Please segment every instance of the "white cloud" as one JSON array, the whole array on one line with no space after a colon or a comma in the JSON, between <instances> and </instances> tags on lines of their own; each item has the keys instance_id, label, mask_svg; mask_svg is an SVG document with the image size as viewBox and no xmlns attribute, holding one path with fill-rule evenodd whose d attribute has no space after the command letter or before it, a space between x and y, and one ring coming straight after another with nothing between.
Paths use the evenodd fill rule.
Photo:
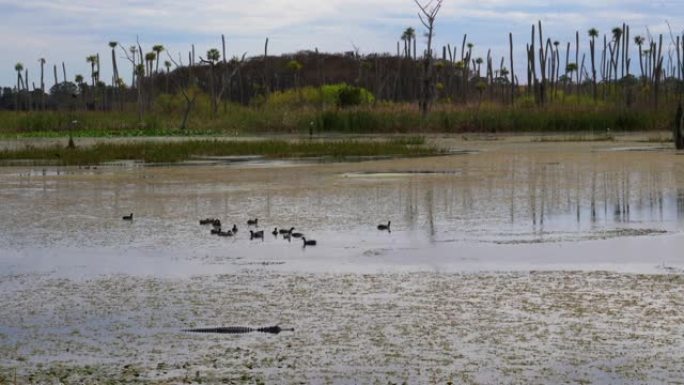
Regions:
<instances>
[{"instance_id":1,"label":"white cloud","mask_svg":"<svg viewBox=\"0 0 684 385\"><path fill-rule=\"evenodd\" d=\"M227 36L230 54L261 53L265 37L271 38L271 52L278 53L317 47L324 51L342 51L351 49L352 42L364 52L394 51L396 42L403 29L411 25L421 30L416 14L418 9L412 0L301 0L295 1L273 0L165 0L161 1L143 0L0 0L5 20L0 27L0 53L0 84L12 84L14 63L21 60L33 71L38 71L37 58L43 57L56 62L67 61L73 72L88 73L85 56L95 52L108 53L107 41L115 40L127 45L133 42L138 33L145 47L160 42L174 52L186 52L193 43L197 45L197 53L219 45L221 33ZM675 31L681 31L684 26L684 17L680 16L680 0L665 0L650 2L631 0L562 0L551 2L543 0L445 0L437 25L437 45L459 42L465 32L479 49L506 47L508 31L513 33L517 45L529 39L529 27L538 20L544 21L546 35L562 41L573 40L575 30L585 31L594 25L604 32L624 21L631 24L633 33L644 33L647 26L653 34L668 32L665 20L669 20Z\"/></svg>"}]
</instances>

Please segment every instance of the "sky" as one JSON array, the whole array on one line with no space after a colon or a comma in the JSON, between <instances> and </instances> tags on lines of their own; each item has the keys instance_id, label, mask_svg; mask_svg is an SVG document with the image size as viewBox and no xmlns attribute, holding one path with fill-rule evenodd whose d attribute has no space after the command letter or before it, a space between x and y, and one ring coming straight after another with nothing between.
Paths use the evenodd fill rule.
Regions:
<instances>
[{"instance_id":1,"label":"sky","mask_svg":"<svg viewBox=\"0 0 684 385\"><path fill-rule=\"evenodd\" d=\"M98 53L103 57L101 79L111 79L110 49L107 42L116 41L127 47L135 43L137 36L145 51L150 51L153 44L162 44L175 59L181 54L185 61L191 45L195 43L197 55L204 55L208 48L221 48L221 33L226 37L228 56L255 56L263 53L264 40L269 37L269 54L290 53L317 48L324 52L343 52L357 49L363 54L378 52L396 53L396 45L403 30L410 26L417 30L420 53L424 45L423 28L417 16L418 7L412 0L162 0L0 0L0 86L16 85L15 63L20 62L29 70L29 80L38 84L40 71L39 58L46 58L49 70L46 75L47 89L53 84L52 65L65 62L69 81L78 73L87 78L90 70L85 57ZM588 28L595 27L603 34L625 22L631 25L631 36L664 33L669 44L669 24L673 33L681 35L684 30L684 0L555 0L443 0L443 6L436 20L435 43L438 53L446 43L460 47L464 32L475 46L475 57L486 57L488 48L492 50L497 63L508 51L508 33L513 33L517 62L524 59L525 43L529 41L531 25L539 20L543 23L545 36L561 42L574 41L575 31L581 31L583 42ZM118 51L119 66L126 66L122 51Z\"/></svg>"}]
</instances>

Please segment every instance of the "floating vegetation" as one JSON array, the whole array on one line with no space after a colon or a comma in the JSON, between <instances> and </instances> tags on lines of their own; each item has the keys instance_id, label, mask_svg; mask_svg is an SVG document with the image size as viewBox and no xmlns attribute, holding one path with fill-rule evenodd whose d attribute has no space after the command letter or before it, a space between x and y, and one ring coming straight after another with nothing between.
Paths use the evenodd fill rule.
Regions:
<instances>
[{"instance_id":1,"label":"floating vegetation","mask_svg":"<svg viewBox=\"0 0 684 385\"><path fill-rule=\"evenodd\" d=\"M388 141L374 140L298 141L274 140L246 141L211 140L193 140L174 142L167 142L107 143L101 142L91 146L78 146L71 148L57 145L48 147L27 146L21 149L0 151L0 161L28 161L33 164L82 165L90 165L123 160L133 160L149 163L171 163L183 161L199 156L239 156L258 155L273 159L286 158L329 157L340 159L347 157L408 156L421 156L441 154L443 152L434 147L424 145L424 138L415 137L393 139Z\"/></svg>"}]
</instances>

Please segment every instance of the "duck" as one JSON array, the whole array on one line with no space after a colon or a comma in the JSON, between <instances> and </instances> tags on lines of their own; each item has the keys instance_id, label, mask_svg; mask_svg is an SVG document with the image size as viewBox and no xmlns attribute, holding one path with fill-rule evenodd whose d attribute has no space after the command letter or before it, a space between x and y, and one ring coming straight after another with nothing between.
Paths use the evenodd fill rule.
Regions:
<instances>
[{"instance_id":1,"label":"duck","mask_svg":"<svg viewBox=\"0 0 684 385\"><path fill-rule=\"evenodd\" d=\"M229 230L225 232L221 231L219 231L217 235L223 237L232 237L234 235L232 231Z\"/></svg>"},{"instance_id":2,"label":"duck","mask_svg":"<svg viewBox=\"0 0 684 385\"><path fill-rule=\"evenodd\" d=\"M317 241L315 240L308 240L304 237L302 237L304 247L309 246L315 246L317 245Z\"/></svg>"},{"instance_id":3,"label":"duck","mask_svg":"<svg viewBox=\"0 0 684 385\"><path fill-rule=\"evenodd\" d=\"M201 219L199 222L200 225L208 225L213 224L213 222L217 219L213 218L207 218L205 219Z\"/></svg>"},{"instance_id":4,"label":"duck","mask_svg":"<svg viewBox=\"0 0 684 385\"><path fill-rule=\"evenodd\" d=\"M391 221L388 221L387 225L381 224L380 223L377 227L378 230L386 231L390 231L390 229Z\"/></svg>"},{"instance_id":5,"label":"duck","mask_svg":"<svg viewBox=\"0 0 684 385\"><path fill-rule=\"evenodd\" d=\"M303 233L295 232L291 232L289 233L291 237L297 238L301 238L303 237Z\"/></svg>"},{"instance_id":6,"label":"duck","mask_svg":"<svg viewBox=\"0 0 684 385\"><path fill-rule=\"evenodd\" d=\"M236 234L238 231L238 229L236 225L234 224L231 230L233 234Z\"/></svg>"},{"instance_id":7,"label":"duck","mask_svg":"<svg viewBox=\"0 0 684 385\"><path fill-rule=\"evenodd\" d=\"M279 231L279 233L283 235L292 233L292 232L295 228L296 227L292 227L289 229L282 229L282 227Z\"/></svg>"},{"instance_id":8,"label":"duck","mask_svg":"<svg viewBox=\"0 0 684 385\"><path fill-rule=\"evenodd\" d=\"M250 240L257 238L261 238L263 241L264 235L264 234L263 230L255 232L251 230L250 231Z\"/></svg>"},{"instance_id":9,"label":"duck","mask_svg":"<svg viewBox=\"0 0 684 385\"><path fill-rule=\"evenodd\" d=\"M277 226L272 232L273 235L276 236L277 236L279 232L278 231Z\"/></svg>"},{"instance_id":10,"label":"duck","mask_svg":"<svg viewBox=\"0 0 684 385\"><path fill-rule=\"evenodd\" d=\"M247 221L247 225L250 226L258 226L258 218L254 218L256 219L250 219Z\"/></svg>"},{"instance_id":11,"label":"duck","mask_svg":"<svg viewBox=\"0 0 684 385\"><path fill-rule=\"evenodd\" d=\"M133 219L133 213L129 213L131 214L122 217L123 220L128 221L132 221Z\"/></svg>"}]
</instances>

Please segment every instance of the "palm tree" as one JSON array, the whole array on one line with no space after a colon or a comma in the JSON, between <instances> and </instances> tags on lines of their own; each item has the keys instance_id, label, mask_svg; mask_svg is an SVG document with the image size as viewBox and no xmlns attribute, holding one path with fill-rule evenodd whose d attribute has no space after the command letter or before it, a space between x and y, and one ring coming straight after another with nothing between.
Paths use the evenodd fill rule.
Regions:
<instances>
[{"instance_id":1,"label":"palm tree","mask_svg":"<svg viewBox=\"0 0 684 385\"><path fill-rule=\"evenodd\" d=\"M147 74L149 77L152 73L153 64L157 58L157 56L155 52L149 52L145 54L145 61L147 70Z\"/></svg>"},{"instance_id":2,"label":"palm tree","mask_svg":"<svg viewBox=\"0 0 684 385\"><path fill-rule=\"evenodd\" d=\"M170 69L172 65L172 64L170 61L166 60L165 62L164 60L164 67L166 68L165 85L165 91L168 95L169 91L169 87Z\"/></svg>"},{"instance_id":3,"label":"palm tree","mask_svg":"<svg viewBox=\"0 0 684 385\"><path fill-rule=\"evenodd\" d=\"M407 32L405 31L401 34L400 40L404 42L404 58L409 57L410 41L409 37L407 36Z\"/></svg>"},{"instance_id":4,"label":"palm tree","mask_svg":"<svg viewBox=\"0 0 684 385\"><path fill-rule=\"evenodd\" d=\"M83 75L79 74L76 74L74 80L78 88L79 92L79 94L83 94L85 90L86 84L84 84L84 79Z\"/></svg>"},{"instance_id":5,"label":"palm tree","mask_svg":"<svg viewBox=\"0 0 684 385\"><path fill-rule=\"evenodd\" d=\"M218 105L217 96L217 91L215 85L215 68L220 59L221 55L218 49L214 48L208 50L206 56L207 56L206 60L200 57L201 62L206 63L210 65L210 80L211 102L212 113L214 116L217 112ZM267 48L265 48L265 55L267 52Z\"/></svg>"},{"instance_id":6,"label":"palm tree","mask_svg":"<svg viewBox=\"0 0 684 385\"><path fill-rule=\"evenodd\" d=\"M592 84L593 96L595 102L597 99L597 80L595 62L595 40L599 35L599 31L595 28L591 28L588 32L589 37L591 38L590 43L590 51L592 67Z\"/></svg>"},{"instance_id":7,"label":"palm tree","mask_svg":"<svg viewBox=\"0 0 684 385\"><path fill-rule=\"evenodd\" d=\"M95 80L96 76L95 73L96 73L95 69L97 62L97 56L95 55L91 55L86 57L86 62L90 64L91 66L91 76L92 86L95 87Z\"/></svg>"},{"instance_id":8,"label":"palm tree","mask_svg":"<svg viewBox=\"0 0 684 385\"><path fill-rule=\"evenodd\" d=\"M409 27L402 33L401 40L404 41L405 51L405 56L409 58L411 57L411 43L415 38L415 29L411 27Z\"/></svg>"},{"instance_id":9,"label":"palm tree","mask_svg":"<svg viewBox=\"0 0 684 385\"><path fill-rule=\"evenodd\" d=\"M475 59L475 63L477 64L477 67L478 79L481 75L481 64L485 61L480 57L479 57Z\"/></svg>"},{"instance_id":10,"label":"palm tree","mask_svg":"<svg viewBox=\"0 0 684 385\"><path fill-rule=\"evenodd\" d=\"M160 55L165 49L166 48L162 45L160 44L152 46L152 50L156 53L156 67L155 72L157 72L159 71Z\"/></svg>"},{"instance_id":11,"label":"palm tree","mask_svg":"<svg viewBox=\"0 0 684 385\"><path fill-rule=\"evenodd\" d=\"M623 33L622 28L616 27L612 29L613 40L615 43L615 51L613 64L614 72L614 78L616 82L618 78L618 66L620 58L620 44Z\"/></svg>"},{"instance_id":12,"label":"palm tree","mask_svg":"<svg viewBox=\"0 0 684 385\"><path fill-rule=\"evenodd\" d=\"M408 27L405 32L407 33L407 37L409 42L409 58L410 56L411 46L411 42L413 42L413 52L414 50L413 56L415 59L416 55L416 47L415 42L416 40L415 29L411 27Z\"/></svg>"},{"instance_id":13,"label":"palm tree","mask_svg":"<svg viewBox=\"0 0 684 385\"><path fill-rule=\"evenodd\" d=\"M113 69L112 84L112 86L116 86L117 82L119 78L117 62L116 61L115 50L118 45L118 42L114 41L110 41L108 44L112 51L111 53Z\"/></svg>"},{"instance_id":14,"label":"palm tree","mask_svg":"<svg viewBox=\"0 0 684 385\"><path fill-rule=\"evenodd\" d=\"M578 65L575 63L569 63L566 67L566 75L571 82L572 80L572 74L578 70Z\"/></svg>"},{"instance_id":15,"label":"palm tree","mask_svg":"<svg viewBox=\"0 0 684 385\"><path fill-rule=\"evenodd\" d=\"M221 56L219 50L215 48L213 48L207 51L207 60L211 62L211 63L215 65L219 61Z\"/></svg>"},{"instance_id":16,"label":"palm tree","mask_svg":"<svg viewBox=\"0 0 684 385\"><path fill-rule=\"evenodd\" d=\"M645 75L643 61L643 56L644 58L642 47L645 42L645 38L639 35L636 35L634 39L635 44L638 46L639 50L639 60L640 66L641 76L643 79Z\"/></svg>"},{"instance_id":17,"label":"palm tree","mask_svg":"<svg viewBox=\"0 0 684 385\"><path fill-rule=\"evenodd\" d=\"M303 67L303 65L298 61L294 59L290 61L289 61L287 65L288 70L292 71L294 78L294 86L296 90L299 90L299 78L298 80L299 73Z\"/></svg>"}]
</instances>

